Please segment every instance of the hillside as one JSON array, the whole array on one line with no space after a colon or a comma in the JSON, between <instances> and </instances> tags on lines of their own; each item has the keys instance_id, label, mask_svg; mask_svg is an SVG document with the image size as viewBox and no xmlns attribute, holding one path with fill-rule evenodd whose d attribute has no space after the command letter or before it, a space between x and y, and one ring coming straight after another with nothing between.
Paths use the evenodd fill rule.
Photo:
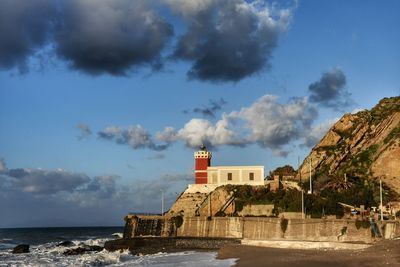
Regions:
<instances>
[{"instance_id":1,"label":"hillside","mask_svg":"<svg viewBox=\"0 0 400 267\"><path fill-rule=\"evenodd\" d=\"M342 186L346 186L347 178L364 178L370 181L377 181L380 177L385 184L396 192L400 194L400 97L383 98L375 107L370 110L366 110L353 114L346 114L334 125L330 129L318 144L315 146L299 168L297 178L306 182L309 176L309 163L311 160L312 166L312 173L315 182L313 182L315 190L319 190L333 181L341 181Z\"/></svg>"}]
</instances>

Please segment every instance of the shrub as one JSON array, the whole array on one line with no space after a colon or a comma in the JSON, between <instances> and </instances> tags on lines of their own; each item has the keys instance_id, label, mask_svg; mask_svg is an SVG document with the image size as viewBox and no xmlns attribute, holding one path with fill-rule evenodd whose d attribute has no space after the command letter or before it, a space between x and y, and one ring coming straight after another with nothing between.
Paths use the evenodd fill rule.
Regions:
<instances>
[{"instance_id":1,"label":"shrub","mask_svg":"<svg viewBox=\"0 0 400 267\"><path fill-rule=\"evenodd\" d=\"M215 217L225 217L226 216L225 212L221 211L218 211L215 215Z\"/></svg>"},{"instance_id":2,"label":"shrub","mask_svg":"<svg viewBox=\"0 0 400 267\"><path fill-rule=\"evenodd\" d=\"M370 227L370 223L368 221L364 220L356 220L355 223L355 225L358 231L362 226L362 228L366 229Z\"/></svg>"},{"instance_id":3,"label":"shrub","mask_svg":"<svg viewBox=\"0 0 400 267\"><path fill-rule=\"evenodd\" d=\"M181 216L174 216L176 217L172 217L172 220L176 227L179 228L182 226L183 222L183 217Z\"/></svg>"},{"instance_id":4,"label":"shrub","mask_svg":"<svg viewBox=\"0 0 400 267\"><path fill-rule=\"evenodd\" d=\"M395 215L396 217L400 217L400 210L396 212Z\"/></svg>"}]
</instances>

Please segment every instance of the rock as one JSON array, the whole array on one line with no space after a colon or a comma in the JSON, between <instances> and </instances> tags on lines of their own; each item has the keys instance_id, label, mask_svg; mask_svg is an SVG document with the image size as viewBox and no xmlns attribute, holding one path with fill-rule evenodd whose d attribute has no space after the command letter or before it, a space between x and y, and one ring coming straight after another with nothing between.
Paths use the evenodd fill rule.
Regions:
<instances>
[{"instance_id":1,"label":"rock","mask_svg":"<svg viewBox=\"0 0 400 267\"><path fill-rule=\"evenodd\" d=\"M103 247L99 246L89 246L90 251L94 251L98 252L103 250Z\"/></svg>"},{"instance_id":2,"label":"rock","mask_svg":"<svg viewBox=\"0 0 400 267\"><path fill-rule=\"evenodd\" d=\"M63 241L56 245L58 247L70 247L75 245L75 243L71 241Z\"/></svg>"},{"instance_id":3,"label":"rock","mask_svg":"<svg viewBox=\"0 0 400 267\"><path fill-rule=\"evenodd\" d=\"M29 247L30 249L30 245L26 244L20 244L13 248L12 252L13 254L28 253L30 252Z\"/></svg>"},{"instance_id":4,"label":"rock","mask_svg":"<svg viewBox=\"0 0 400 267\"><path fill-rule=\"evenodd\" d=\"M365 177L371 180L381 178L384 183L393 190L400 194L400 164L398 164L400 153L400 96L382 99L375 107L370 110L366 110L351 114L346 114L332 126L319 143L315 146L299 168L297 176L297 179L305 181L309 178L310 170L310 162L314 179L318 179L318 176L334 176L344 179L345 174L351 177Z\"/></svg>"},{"instance_id":5,"label":"rock","mask_svg":"<svg viewBox=\"0 0 400 267\"><path fill-rule=\"evenodd\" d=\"M74 255L79 255L83 254L87 252L98 252L103 250L103 247L99 246L82 246L84 247L80 247L73 249L66 250L63 254L67 256Z\"/></svg>"}]
</instances>

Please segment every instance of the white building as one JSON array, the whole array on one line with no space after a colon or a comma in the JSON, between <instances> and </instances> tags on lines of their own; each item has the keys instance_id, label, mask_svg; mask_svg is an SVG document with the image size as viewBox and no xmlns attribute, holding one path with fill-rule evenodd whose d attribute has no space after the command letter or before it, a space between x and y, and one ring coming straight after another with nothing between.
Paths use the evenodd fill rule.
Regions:
<instances>
[{"instance_id":1,"label":"white building","mask_svg":"<svg viewBox=\"0 0 400 267\"><path fill-rule=\"evenodd\" d=\"M205 146L202 146L200 151L194 152L195 164L195 174L196 184L222 185L227 184L244 185L242 184L255 185L264 185L264 166L211 166L211 160L212 156L211 152L206 150Z\"/></svg>"}]
</instances>

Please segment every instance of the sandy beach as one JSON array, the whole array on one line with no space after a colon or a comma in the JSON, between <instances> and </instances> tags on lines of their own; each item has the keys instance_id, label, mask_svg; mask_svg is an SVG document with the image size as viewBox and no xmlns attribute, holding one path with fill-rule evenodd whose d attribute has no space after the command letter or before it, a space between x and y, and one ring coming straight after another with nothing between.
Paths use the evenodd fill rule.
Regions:
<instances>
[{"instance_id":1,"label":"sandy beach","mask_svg":"<svg viewBox=\"0 0 400 267\"><path fill-rule=\"evenodd\" d=\"M256 267L261 266L266 267L270 266L277 267L317 267L321 266L326 267L339 267L337 266L356 267L362 266L364 267L389 266L393 267L400 266L400 240L383 240L377 242L371 247L361 250L344 250L322 249L288 249L272 248L238 245L232 245L221 248L218 254L218 259L234 258L238 258L237 262L235 266L242 267Z\"/></svg>"}]
</instances>

